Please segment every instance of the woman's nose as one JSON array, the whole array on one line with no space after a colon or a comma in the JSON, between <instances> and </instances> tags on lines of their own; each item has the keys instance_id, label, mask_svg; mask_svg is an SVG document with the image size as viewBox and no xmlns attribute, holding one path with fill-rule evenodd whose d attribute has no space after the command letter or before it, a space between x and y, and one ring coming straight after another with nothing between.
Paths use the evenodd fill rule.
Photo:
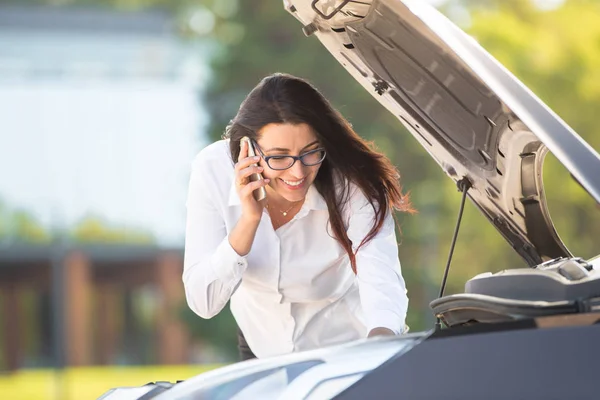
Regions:
<instances>
[{"instance_id":1,"label":"woman's nose","mask_svg":"<svg viewBox=\"0 0 600 400\"><path fill-rule=\"evenodd\" d=\"M303 178L305 175L305 167L300 160L296 160L296 161L290 169L290 173L296 178Z\"/></svg>"}]
</instances>

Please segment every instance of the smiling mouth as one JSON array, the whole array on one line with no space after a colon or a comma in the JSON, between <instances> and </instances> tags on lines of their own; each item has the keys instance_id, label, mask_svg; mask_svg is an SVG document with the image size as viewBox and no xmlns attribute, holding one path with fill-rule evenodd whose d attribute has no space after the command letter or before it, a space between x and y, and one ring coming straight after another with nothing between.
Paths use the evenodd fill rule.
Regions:
<instances>
[{"instance_id":1,"label":"smiling mouth","mask_svg":"<svg viewBox=\"0 0 600 400\"><path fill-rule=\"evenodd\" d=\"M297 181L290 181L282 179L281 180L286 184L293 187L297 187L301 185L307 179L305 178L302 179Z\"/></svg>"}]
</instances>

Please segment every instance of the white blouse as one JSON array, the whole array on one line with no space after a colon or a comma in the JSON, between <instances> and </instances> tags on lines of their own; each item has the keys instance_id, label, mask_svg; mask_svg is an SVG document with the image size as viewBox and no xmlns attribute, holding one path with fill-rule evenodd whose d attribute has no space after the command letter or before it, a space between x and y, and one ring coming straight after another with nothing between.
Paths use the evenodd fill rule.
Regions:
<instances>
[{"instance_id":1,"label":"white blouse","mask_svg":"<svg viewBox=\"0 0 600 400\"><path fill-rule=\"evenodd\" d=\"M303 206L290 222L274 231L268 212L264 211L250 253L243 257L238 255L228 242L228 235L241 216L240 201L234 186L234 171L228 141L222 140L205 147L193 161L187 204L187 221L183 279L187 301L190 308L201 317L210 318L220 312L229 299L232 312L252 351L258 358L321 347L362 338L374 327L386 327L397 333L404 332L408 300L400 266L393 218L389 212L379 234L356 253L357 275L352 272L349 258L342 246L328 232L328 210L324 199L312 185L309 190ZM358 246L372 227L374 213L365 196L355 188L346 211L347 233L354 246Z\"/></svg>"}]
</instances>

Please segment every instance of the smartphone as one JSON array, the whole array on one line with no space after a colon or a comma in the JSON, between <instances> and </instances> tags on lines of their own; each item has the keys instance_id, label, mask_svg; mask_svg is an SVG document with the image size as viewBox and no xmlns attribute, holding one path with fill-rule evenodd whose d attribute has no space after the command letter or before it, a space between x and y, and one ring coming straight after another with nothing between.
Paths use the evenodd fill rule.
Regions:
<instances>
[{"instance_id":1,"label":"smartphone","mask_svg":"<svg viewBox=\"0 0 600 400\"><path fill-rule=\"evenodd\" d=\"M256 154L254 147L251 140L245 136L240 140L240 148L243 142L247 142L248 154L249 157L253 157L257 155ZM261 187L258 189L254 190L253 194L254 198L258 201L264 200L266 197L266 191L265 187ZM258 173L253 173L255 174L250 175L250 181L262 180L263 178L262 174ZM257 164L252 164L252 166L257 166Z\"/></svg>"}]
</instances>

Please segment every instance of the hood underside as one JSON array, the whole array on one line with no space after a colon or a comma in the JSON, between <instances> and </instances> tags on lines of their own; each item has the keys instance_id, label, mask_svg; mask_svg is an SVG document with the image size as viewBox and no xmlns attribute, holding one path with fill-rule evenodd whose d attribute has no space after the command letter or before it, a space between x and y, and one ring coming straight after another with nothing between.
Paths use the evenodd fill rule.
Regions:
<instances>
[{"instance_id":1,"label":"hood underside","mask_svg":"<svg viewBox=\"0 0 600 400\"><path fill-rule=\"evenodd\" d=\"M545 155L549 149L596 201L600 202L600 156L532 93L473 40L433 8L420 0L284 0L285 8L302 23L306 36L314 34L351 75L401 122L455 182L467 177L471 184L468 194L472 201L530 266L555 258L572 256L555 231L547 208L542 179L542 163Z\"/></svg>"}]
</instances>

